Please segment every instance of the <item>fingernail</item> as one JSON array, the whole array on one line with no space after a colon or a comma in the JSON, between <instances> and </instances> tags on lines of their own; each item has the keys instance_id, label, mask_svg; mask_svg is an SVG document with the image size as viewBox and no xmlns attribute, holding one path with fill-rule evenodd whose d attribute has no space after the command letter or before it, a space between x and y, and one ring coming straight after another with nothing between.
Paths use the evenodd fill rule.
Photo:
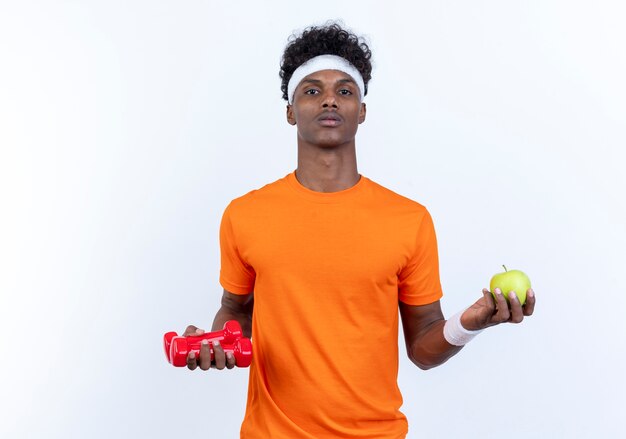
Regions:
<instances>
[{"instance_id":1,"label":"fingernail","mask_svg":"<svg viewBox=\"0 0 626 439\"><path fill-rule=\"evenodd\" d=\"M204 345L208 345L208 340L205 339L200 342Z\"/></svg>"},{"instance_id":2,"label":"fingernail","mask_svg":"<svg viewBox=\"0 0 626 439\"><path fill-rule=\"evenodd\" d=\"M195 359L195 351L191 351L189 355L189 358L194 359Z\"/></svg>"},{"instance_id":3,"label":"fingernail","mask_svg":"<svg viewBox=\"0 0 626 439\"><path fill-rule=\"evenodd\" d=\"M226 355L228 360L232 360L233 359L233 355L232 352L226 352Z\"/></svg>"},{"instance_id":4,"label":"fingernail","mask_svg":"<svg viewBox=\"0 0 626 439\"><path fill-rule=\"evenodd\" d=\"M535 295L533 290L531 289L529 289L527 293L528 296L530 297L534 297L534 295Z\"/></svg>"},{"instance_id":5,"label":"fingernail","mask_svg":"<svg viewBox=\"0 0 626 439\"><path fill-rule=\"evenodd\" d=\"M220 346L220 342L217 340L216 339L213 343L213 345L218 347Z\"/></svg>"},{"instance_id":6,"label":"fingernail","mask_svg":"<svg viewBox=\"0 0 626 439\"><path fill-rule=\"evenodd\" d=\"M501 290L498 288L496 288L495 291L496 294L502 294Z\"/></svg>"},{"instance_id":7,"label":"fingernail","mask_svg":"<svg viewBox=\"0 0 626 439\"><path fill-rule=\"evenodd\" d=\"M514 291L510 291L509 294L509 298L512 300L517 300L517 296L515 292Z\"/></svg>"}]
</instances>

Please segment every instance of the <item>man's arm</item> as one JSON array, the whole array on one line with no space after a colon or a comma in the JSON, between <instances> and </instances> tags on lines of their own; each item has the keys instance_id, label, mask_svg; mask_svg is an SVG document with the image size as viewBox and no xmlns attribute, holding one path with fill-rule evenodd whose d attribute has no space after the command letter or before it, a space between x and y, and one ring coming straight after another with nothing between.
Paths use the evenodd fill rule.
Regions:
<instances>
[{"instance_id":1,"label":"man's arm","mask_svg":"<svg viewBox=\"0 0 626 439\"><path fill-rule=\"evenodd\" d=\"M221 301L221 306L214 319L212 327L212 331L221 330L225 322L229 320L235 320L239 322L245 337L250 338L252 329L252 318L254 303L254 294L250 293L245 295L239 295L231 293L224 289Z\"/></svg>"},{"instance_id":2,"label":"man's arm","mask_svg":"<svg viewBox=\"0 0 626 439\"><path fill-rule=\"evenodd\" d=\"M454 346L448 343L443 336L443 329L445 322L439 301L427 305L415 306L399 302L400 311L408 356L420 369L426 370L442 364L461 350L462 347Z\"/></svg>"},{"instance_id":3,"label":"man's arm","mask_svg":"<svg viewBox=\"0 0 626 439\"><path fill-rule=\"evenodd\" d=\"M408 355L412 362L422 369L426 370L442 364L461 350L463 346L454 346L445 339L443 329L446 322L442 313L439 300L431 304L419 306L414 306L399 302L400 309ZM461 315L461 325L468 330L481 330L504 322L521 323L524 317L532 315L535 304L535 296L532 289L528 290L526 303L522 306L514 293L510 298L508 303L498 288L495 292L496 296L495 300L490 292L484 288L482 298L478 300Z\"/></svg>"},{"instance_id":4,"label":"man's arm","mask_svg":"<svg viewBox=\"0 0 626 439\"><path fill-rule=\"evenodd\" d=\"M251 338L253 308L254 304L254 297L253 293L242 295L234 294L224 290L221 302L221 306L214 319L212 327L212 331L222 330L225 321L234 320L239 321L244 337ZM227 355L219 343L213 342L214 357L214 361L212 365L209 343L204 343L201 345L200 352L197 359L192 350L187 359L187 367L191 370L195 370L198 366L203 370L207 370L213 365L216 369L233 368L236 364L234 356L230 353ZM186 329L183 335L201 335L205 331L190 324Z\"/></svg>"}]
</instances>

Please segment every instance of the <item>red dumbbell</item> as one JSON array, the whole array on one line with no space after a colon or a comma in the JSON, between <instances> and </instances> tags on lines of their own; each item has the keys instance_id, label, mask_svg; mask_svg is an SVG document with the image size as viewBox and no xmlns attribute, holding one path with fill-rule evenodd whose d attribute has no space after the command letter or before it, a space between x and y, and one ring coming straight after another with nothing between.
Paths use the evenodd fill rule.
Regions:
<instances>
[{"instance_id":1,"label":"red dumbbell","mask_svg":"<svg viewBox=\"0 0 626 439\"><path fill-rule=\"evenodd\" d=\"M219 341L225 352L232 352L235 357L236 361L238 367L246 367L250 365L252 356L252 346L250 340L244 337L239 322L232 320L226 322L223 330L211 332L196 336L178 336L176 332L169 332L164 335L164 347L166 356L169 362L177 367L181 367L186 366L188 354L193 351L197 357L199 353L202 340L208 340L211 354L211 361L214 361L214 352L212 346L213 341Z\"/></svg>"},{"instance_id":2,"label":"red dumbbell","mask_svg":"<svg viewBox=\"0 0 626 439\"><path fill-rule=\"evenodd\" d=\"M227 344L232 344L239 338L244 337L239 323L233 319L224 323L223 330L206 333L198 336L189 336L186 338L197 339L201 342L204 338L210 341L218 340ZM174 332L169 332L164 335L164 349L167 360L171 363L171 342L174 337L183 337Z\"/></svg>"},{"instance_id":3,"label":"red dumbbell","mask_svg":"<svg viewBox=\"0 0 626 439\"><path fill-rule=\"evenodd\" d=\"M201 340L196 340L198 337L173 337L171 347L171 363L177 367L183 367L187 365L187 358L190 352L194 352L197 359L200 351ZM237 367L249 367L252 357L252 348L251 341L247 338L243 337L230 344L220 342L221 345L225 352L230 352L234 355ZM212 342L209 342L211 361L214 361L214 352ZM189 341L190 338L194 339Z\"/></svg>"}]
</instances>

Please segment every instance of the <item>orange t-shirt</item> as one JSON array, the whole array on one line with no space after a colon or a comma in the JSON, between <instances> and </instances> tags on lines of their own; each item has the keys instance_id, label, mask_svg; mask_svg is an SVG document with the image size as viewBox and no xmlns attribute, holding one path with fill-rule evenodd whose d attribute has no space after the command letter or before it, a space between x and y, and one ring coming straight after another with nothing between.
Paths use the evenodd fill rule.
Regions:
<instances>
[{"instance_id":1,"label":"orange t-shirt","mask_svg":"<svg viewBox=\"0 0 626 439\"><path fill-rule=\"evenodd\" d=\"M408 430L406 418L400 411L402 397L397 384L398 362L398 301L413 305L429 304L441 298L436 238L432 221L426 208L363 177L350 189L332 193L314 192L301 185L293 174L232 201L225 211L220 229L221 259L220 283L226 290L235 294L255 293L252 329L254 359L250 369L248 400L240 436L245 439L404 438Z\"/></svg>"}]
</instances>

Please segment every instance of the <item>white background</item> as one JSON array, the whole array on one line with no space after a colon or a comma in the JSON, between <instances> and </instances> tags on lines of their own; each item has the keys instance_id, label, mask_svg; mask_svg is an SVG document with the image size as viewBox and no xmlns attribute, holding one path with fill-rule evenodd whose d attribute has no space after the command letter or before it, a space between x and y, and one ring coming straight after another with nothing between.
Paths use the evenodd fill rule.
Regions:
<instances>
[{"instance_id":1,"label":"white background","mask_svg":"<svg viewBox=\"0 0 626 439\"><path fill-rule=\"evenodd\" d=\"M0 12L0 436L8 438L237 437L246 399L247 369L203 373L174 368L166 362L161 344L163 333L192 323L208 328L219 305L217 225L230 199L283 176L295 169L295 129L285 122L278 75L280 55L291 32L337 17L371 42L375 66L367 100L368 116L357 137L360 173L427 206L434 217L439 239L445 315L472 303L502 264L528 272L538 296L536 314L519 325L494 328L486 331L446 365L423 373L402 356L399 381L412 438L600 438L620 435L625 404L625 314L626 223L624 161L626 114L625 6L620 1L437 1L393 2L189 1L3 1Z\"/></svg>"}]
</instances>

